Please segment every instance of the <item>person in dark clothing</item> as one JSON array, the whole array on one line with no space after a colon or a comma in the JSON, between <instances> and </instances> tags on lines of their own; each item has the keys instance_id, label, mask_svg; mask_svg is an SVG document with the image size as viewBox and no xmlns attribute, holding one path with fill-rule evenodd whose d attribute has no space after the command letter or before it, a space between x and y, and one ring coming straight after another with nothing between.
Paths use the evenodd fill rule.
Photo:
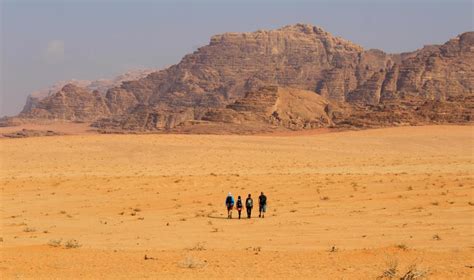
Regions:
<instances>
[{"instance_id":1,"label":"person in dark clothing","mask_svg":"<svg viewBox=\"0 0 474 280\"><path fill-rule=\"evenodd\" d=\"M241 213L243 206L241 198L241 196L238 196L238 199L236 203L236 207L238 212L238 218L241 219Z\"/></svg>"},{"instance_id":2,"label":"person in dark clothing","mask_svg":"<svg viewBox=\"0 0 474 280\"><path fill-rule=\"evenodd\" d=\"M261 194L259 197L259 217L265 218L264 217L266 211L267 205L267 198L262 191Z\"/></svg>"},{"instance_id":3,"label":"person in dark clothing","mask_svg":"<svg viewBox=\"0 0 474 280\"><path fill-rule=\"evenodd\" d=\"M228 213L228 218L231 219L232 217L232 211L234 204L234 199L231 193L229 192L225 202Z\"/></svg>"},{"instance_id":4,"label":"person in dark clothing","mask_svg":"<svg viewBox=\"0 0 474 280\"><path fill-rule=\"evenodd\" d=\"M253 199L251 198L251 194L249 194L247 199L246 200L246 204L247 216L249 220L251 218L251 214L253 206Z\"/></svg>"}]
</instances>

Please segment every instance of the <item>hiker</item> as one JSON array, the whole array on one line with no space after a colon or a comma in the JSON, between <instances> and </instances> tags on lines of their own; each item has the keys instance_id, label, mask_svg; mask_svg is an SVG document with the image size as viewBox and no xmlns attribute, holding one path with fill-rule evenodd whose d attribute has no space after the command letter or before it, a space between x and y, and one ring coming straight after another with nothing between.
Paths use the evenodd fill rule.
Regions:
<instances>
[{"instance_id":1,"label":"hiker","mask_svg":"<svg viewBox=\"0 0 474 280\"><path fill-rule=\"evenodd\" d=\"M248 198L246 200L246 204L247 216L249 220L251 218L251 214L253 206L253 199L251 198L251 194L248 194Z\"/></svg>"},{"instance_id":2,"label":"hiker","mask_svg":"<svg viewBox=\"0 0 474 280\"><path fill-rule=\"evenodd\" d=\"M239 219L241 219L241 212L243 207L242 203L241 196L238 196L238 199L236 203L236 207L238 212Z\"/></svg>"},{"instance_id":3,"label":"hiker","mask_svg":"<svg viewBox=\"0 0 474 280\"><path fill-rule=\"evenodd\" d=\"M228 218L231 219L232 217L232 211L234 204L234 199L231 193L229 191L227 198L226 196L226 201L225 203L227 208L228 214Z\"/></svg>"},{"instance_id":4,"label":"hiker","mask_svg":"<svg viewBox=\"0 0 474 280\"><path fill-rule=\"evenodd\" d=\"M262 191L261 194L259 197L259 217L265 218L264 217L264 215L266 211L267 203L267 198Z\"/></svg>"}]
</instances>

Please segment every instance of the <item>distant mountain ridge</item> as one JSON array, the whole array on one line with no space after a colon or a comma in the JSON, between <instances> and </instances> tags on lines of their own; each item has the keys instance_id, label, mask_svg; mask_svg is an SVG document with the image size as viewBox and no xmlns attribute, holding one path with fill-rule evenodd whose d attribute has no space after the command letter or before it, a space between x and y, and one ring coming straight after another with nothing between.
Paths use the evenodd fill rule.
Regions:
<instances>
[{"instance_id":1,"label":"distant mountain ridge","mask_svg":"<svg viewBox=\"0 0 474 280\"><path fill-rule=\"evenodd\" d=\"M32 106L27 105L19 116L25 118L39 118L94 122L100 129L144 131L163 130L178 131L186 127L221 123L238 126L244 131L246 124L258 122L262 128L281 127L289 129L301 129L319 127L366 127L445 122L463 123L472 121L474 80L474 32L466 32L442 45L431 45L407 54L388 54L379 50L365 50L357 44L334 36L318 27L305 24L296 24L274 30L245 33L229 33L213 36L209 44L186 56L178 64L108 89L104 94L80 86L68 84L58 91L39 100ZM269 100L277 100L286 104L279 103L274 112L265 113L265 117L255 109ZM239 104L251 104L256 105L239 112ZM286 119L278 121L275 116L285 115ZM287 104L297 104L296 110ZM308 92L316 95L317 101Z\"/></svg>"},{"instance_id":2,"label":"distant mountain ridge","mask_svg":"<svg viewBox=\"0 0 474 280\"><path fill-rule=\"evenodd\" d=\"M119 86L123 83L122 82L141 79L151 73L157 71L157 69L134 69L121 74L111 79L85 80L79 80L75 79L64 81L60 81L46 88L41 89L33 92L28 96L26 105L24 106L23 111L26 112L30 111L31 109L35 107L37 102L58 92L62 90L64 86L68 85L68 84L83 88L91 92L96 91L103 95L111 88Z\"/></svg>"}]
</instances>

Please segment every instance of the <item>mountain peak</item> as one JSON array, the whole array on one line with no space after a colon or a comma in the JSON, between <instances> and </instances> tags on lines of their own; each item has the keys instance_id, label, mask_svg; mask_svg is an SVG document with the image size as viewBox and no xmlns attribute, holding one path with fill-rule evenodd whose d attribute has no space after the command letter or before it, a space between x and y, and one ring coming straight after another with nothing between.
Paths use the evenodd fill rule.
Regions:
<instances>
[{"instance_id":1,"label":"mountain peak","mask_svg":"<svg viewBox=\"0 0 474 280\"><path fill-rule=\"evenodd\" d=\"M309 24L301 23L295 23L297 24L287 25L276 30L286 31L301 32L308 34L314 33L319 34L330 34L323 29L323 28Z\"/></svg>"}]
</instances>

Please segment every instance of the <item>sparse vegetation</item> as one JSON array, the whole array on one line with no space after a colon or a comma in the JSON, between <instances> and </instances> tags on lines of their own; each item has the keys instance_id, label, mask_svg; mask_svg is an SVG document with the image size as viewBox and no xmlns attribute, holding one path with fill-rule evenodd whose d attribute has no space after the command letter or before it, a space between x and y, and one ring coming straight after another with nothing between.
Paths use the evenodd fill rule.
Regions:
<instances>
[{"instance_id":1,"label":"sparse vegetation","mask_svg":"<svg viewBox=\"0 0 474 280\"><path fill-rule=\"evenodd\" d=\"M428 271L419 269L416 264L409 265L406 269L406 272L399 272L399 268L398 261L394 259L387 262L387 266L385 270L383 272L377 279L390 279L411 280L422 279L428 275Z\"/></svg>"},{"instance_id":2,"label":"sparse vegetation","mask_svg":"<svg viewBox=\"0 0 474 280\"><path fill-rule=\"evenodd\" d=\"M441 240L441 238L438 234L434 234L436 235L433 235L432 239L433 237L433 240L437 240L437 241Z\"/></svg>"},{"instance_id":3,"label":"sparse vegetation","mask_svg":"<svg viewBox=\"0 0 474 280\"><path fill-rule=\"evenodd\" d=\"M392 279L396 277L398 272L398 262L396 259L392 259L387 262L387 266L383 272L377 279Z\"/></svg>"},{"instance_id":4,"label":"sparse vegetation","mask_svg":"<svg viewBox=\"0 0 474 280\"><path fill-rule=\"evenodd\" d=\"M398 244L395 246L397 248L406 251L404 250L408 250L408 246L406 244L402 243Z\"/></svg>"},{"instance_id":5,"label":"sparse vegetation","mask_svg":"<svg viewBox=\"0 0 474 280\"><path fill-rule=\"evenodd\" d=\"M55 247L60 247L61 245L62 239L54 239L50 240L47 244L50 246Z\"/></svg>"},{"instance_id":6,"label":"sparse vegetation","mask_svg":"<svg viewBox=\"0 0 474 280\"><path fill-rule=\"evenodd\" d=\"M202 261L195 257L191 256L188 256L178 264L179 266L179 267L192 269L201 268L205 267L207 265L207 261Z\"/></svg>"},{"instance_id":7,"label":"sparse vegetation","mask_svg":"<svg viewBox=\"0 0 474 280\"><path fill-rule=\"evenodd\" d=\"M36 232L36 229L32 227L27 227L22 231L27 232Z\"/></svg>"},{"instance_id":8,"label":"sparse vegetation","mask_svg":"<svg viewBox=\"0 0 474 280\"><path fill-rule=\"evenodd\" d=\"M412 264L414 265L409 266L408 271L400 277L400 280L412 280L421 279L428 275L428 271L418 269L416 264Z\"/></svg>"},{"instance_id":9,"label":"sparse vegetation","mask_svg":"<svg viewBox=\"0 0 474 280\"><path fill-rule=\"evenodd\" d=\"M74 239L69 239L71 240L66 241L64 245L65 248L70 249L74 248L78 248L82 246L78 241Z\"/></svg>"},{"instance_id":10,"label":"sparse vegetation","mask_svg":"<svg viewBox=\"0 0 474 280\"><path fill-rule=\"evenodd\" d=\"M196 245L191 248L187 249L190 251L202 251L206 250L205 245L205 243L203 242L198 242Z\"/></svg>"}]
</instances>

